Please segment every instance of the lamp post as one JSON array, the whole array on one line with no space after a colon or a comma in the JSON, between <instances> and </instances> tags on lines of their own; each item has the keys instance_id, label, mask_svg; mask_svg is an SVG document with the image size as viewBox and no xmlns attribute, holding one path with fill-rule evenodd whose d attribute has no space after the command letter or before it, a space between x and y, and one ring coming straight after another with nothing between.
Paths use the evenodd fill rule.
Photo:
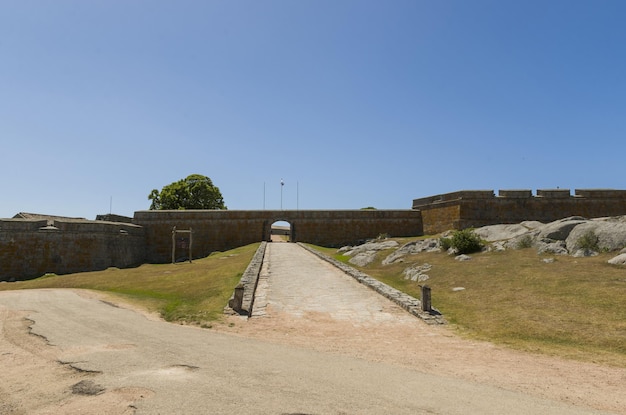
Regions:
<instances>
[{"instance_id":1,"label":"lamp post","mask_svg":"<svg viewBox=\"0 0 626 415\"><path fill-rule=\"evenodd\" d=\"M283 193L284 181L281 177L281 196L280 205L280 209L283 210L283 202L282 204L283 198Z\"/></svg>"}]
</instances>

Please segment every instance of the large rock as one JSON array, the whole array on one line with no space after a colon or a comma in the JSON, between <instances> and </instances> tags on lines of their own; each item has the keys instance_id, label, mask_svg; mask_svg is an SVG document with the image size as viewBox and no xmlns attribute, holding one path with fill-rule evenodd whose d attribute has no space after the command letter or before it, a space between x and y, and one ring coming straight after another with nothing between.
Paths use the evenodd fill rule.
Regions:
<instances>
[{"instance_id":1,"label":"large rock","mask_svg":"<svg viewBox=\"0 0 626 415\"><path fill-rule=\"evenodd\" d=\"M537 250L538 254L549 254L564 255L568 255L569 253L567 249L564 241L555 241L544 240L536 242Z\"/></svg>"},{"instance_id":2,"label":"large rock","mask_svg":"<svg viewBox=\"0 0 626 415\"><path fill-rule=\"evenodd\" d=\"M507 241L505 241L504 246L508 249L518 249L527 248L539 245L538 236L541 230L535 229L523 234L517 236Z\"/></svg>"},{"instance_id":3,"label":"large rock","mask_svg":"<svg viewBox=\"0 0 626 415\"><path fill-rule=\"evenodd\" d=\"M361 245L349 247L344 247L339 250L344 255L353 257L348 262L357 266L367 266L375 260L376 256L379 251L397 247L400 244L394 240L387 240L383 241L371 241Z\"/></svg>"},{"instance_id":4,"label":"large rock","mask_svg":"<svg viewBox=\"0 0 626 415\"><path fill-rule=\"evenodd\" d=\"M365 252L360 252L354 256L349 260L349 263L354 265L363 267L368 265L374 261L377 255L377 251L367 251Z\"/></svg>"},{"instance_id":5,"label":"large rock","mask_svg":"<svg viewBox=\"0 0 626 415\"><path fill-rule=\"evenodd\" d=\"M408 268L404 270L403 274L405 279L409 279L412 281L422 282L428 280L429 276L425 273L431 270L432 266L426 263L422 265L415 265Z\"/></svg>"},{"instance_id":6,"label":"large rock","mask_svg":"<svg viewBox=\"0 0 626 415\"><path fill-rule=\"evenodd\" d=\"M579 217L571 217L552 222L541 228L537 238L541 240L547 239L565 241L573 229L579 225L588 222L585 218Z\"/></svg>"},{"instance_id":7,"label":"large rock","mask_svg":"<svg viewBox=\"0 0 626 415\"><path fill-rule=\"evenodd\" d=\"M521 224L502 224L498 225L493 225L481 227L474 230L474 233L484 240L488 242L507 240L514 238L520 235L528 233L531 228L529 228Z\"/></svg>"},{"instance_id":8,"label":"large rock","mask_svg":"<svg viewBox=\"0 0 626 415\"><path fill-rule=\"evenodd\" d=\"M425 252L435 252L440 250L440 246L439 239L431 238L427 239L413 241L405 244L386 257L382 262L383 265L388 265L397 262L401 262L405 256Z\"/></svg>"},{"instance_id":9,"label":"large rock","mask_svg":"<svg viewBox=\"0 0 626 415\"><path fill-rule=\"evenodd\" d=\"M541 222L537 221L524 221L520 223L521 225L530 230L534 230L542 227L546 225L545 224Z\"/></svg>"},{"instance_id":10,"label":"large rock","mask_svg":"<svg viewBox=\"0 0 626 415\"><path fill-rule=\"evenodd\" d=\"M516 249L525 248L536 245L537 238L542 228L546 226L544 223L537 221L524 221L518 224L508 224L485 226L474 231L483 239L489 242L496 242L491 245L492 250L500 251L508 249Z\"/></svg>"},{"instance_id":11,"label":"large rock","mask_svg":"<svg viewBox=\"0 0 626 415\"><path fill-rule=\"evenodd\" d=\"M626 246L626 222L622 217L617 218L607 218L592 220L586 222L578 225L572 229L565 241L569 253L577 251L580 247L579 242L587 233L592 233L597 237L598 243L598 249L604 251L618 251Z\"/></svg>"},{"instance_id":12,"label":"large rock","mask_svg":"<svg viewBox=\"0 0 626 415\"><path fill-rule=\"evenodd\" d=\"M626 265L626 253L623 253L609 260L608 261L609 264L618 265Z\"/></svg>"},{"instance_id":13,"label":"large rock","mask_svg":"<svg viewBox=\"0 0 626 415\"><path fill-rule=\"evenodd\" d=\"M348 256L352 256L370 251L379 251L396 247L400 244L394 240L386 240L384 241L373 241L360 245L346 248L345 246L339 250L344 252L343 254Z\"/></svg>"}]
</instances>

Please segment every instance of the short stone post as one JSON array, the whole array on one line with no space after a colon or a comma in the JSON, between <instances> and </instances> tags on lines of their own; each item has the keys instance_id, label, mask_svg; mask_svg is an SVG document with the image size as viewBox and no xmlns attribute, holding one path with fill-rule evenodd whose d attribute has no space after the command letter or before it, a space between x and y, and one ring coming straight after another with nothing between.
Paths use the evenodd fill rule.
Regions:
<instances>
[{"instance_id":1,"label":"short stone post","mask_svg":"<svg viewBox=\"0 0 626 415\"><path fill-rule=\"evenodd\" d=\"M244 293L244 285L240 283L236 286L234 290L234 294L233 298L230 299L229 303L229 307L238 312L242 310L243 299Z\"/></svg>"},{"instance_id":2,"label":"short stone post","mask_svg":"<svg viewBox=\"0 0 626 415\"><path fill-rule=\"evenodd\" d=\"M431 289L429 286L425 285L424 286L420 286L421 288L421 307L422 311L428 312L432 312L431 299Z\"/></svg>"}]
</instances>

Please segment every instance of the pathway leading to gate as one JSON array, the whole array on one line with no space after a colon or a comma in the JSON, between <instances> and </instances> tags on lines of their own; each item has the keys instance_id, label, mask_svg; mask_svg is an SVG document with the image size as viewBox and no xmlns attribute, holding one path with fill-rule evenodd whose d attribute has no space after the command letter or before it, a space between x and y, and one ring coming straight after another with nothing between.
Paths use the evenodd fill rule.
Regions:
<instances>
[{"instance_id":1,"label":"pathway leading to gate","mask_svg":"<svg viewBox=\"0 0 626 415\"><path fill-rule=\"evenodd\" d=\"M321 352L357 357L363 360L390 364L451 379L459 379L488 388L494 386L502 390L521 392L539 401L546 399L579 406L601 408L622 413L626 402L619 391L625 371L596 365L513 351L489 343L464 339L446 326L428 324L332 265L309 252L297 244L274 242L267 245L260 275L252 317L242 324L236 322L230 330L244 336L287 345L314 349ZM506 412L534 413L534 411L509 402ZM415 399L426 400L432 398L421 385ZM478 413L470 405L465 408L465 413ZM482 399L489 399L481 392ZM575 410L571 406L566 412Z\"/></svg>"},{"instance_id":2,"label":"pathway leading to gate","mask_svg":"<svg viewBox=\"0 0 626 415\"><path fill-rule=\"evenodd\" d=\"M327 262L320 259L296 244L279 242L267 244L264 261L259 280L252 317L261 317L273 314L286 314L292 317L304 318L313 314L324 315L333 320L349 322L356 326L368 326L383 323L392 324L415 323L418 319L401 308Z\"/></svg>"}]
</instances>

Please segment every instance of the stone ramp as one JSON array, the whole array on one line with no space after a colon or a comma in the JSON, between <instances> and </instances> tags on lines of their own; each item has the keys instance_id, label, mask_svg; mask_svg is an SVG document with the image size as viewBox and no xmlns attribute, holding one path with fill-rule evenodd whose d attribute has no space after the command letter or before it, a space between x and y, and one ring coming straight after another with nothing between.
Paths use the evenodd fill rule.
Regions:
<instances>
[{"instance_id":1,"label":"stone ramp","mask_svg":"<svg viewBox=\"0 0 626 415\"><path fill-rule=\"evenodd\" d=\"M368 325L391 321L415 320L415 317L408 313L399 306L358 281L330 263L309 252L300 245L291 243L269 243L266 248L264 259L259 278L252 317L270 317L277 314L285 314L298 318L303 318L309 313L325 314L333 320L348 321L356 325Z\"/></svg>"}]
</instances>

